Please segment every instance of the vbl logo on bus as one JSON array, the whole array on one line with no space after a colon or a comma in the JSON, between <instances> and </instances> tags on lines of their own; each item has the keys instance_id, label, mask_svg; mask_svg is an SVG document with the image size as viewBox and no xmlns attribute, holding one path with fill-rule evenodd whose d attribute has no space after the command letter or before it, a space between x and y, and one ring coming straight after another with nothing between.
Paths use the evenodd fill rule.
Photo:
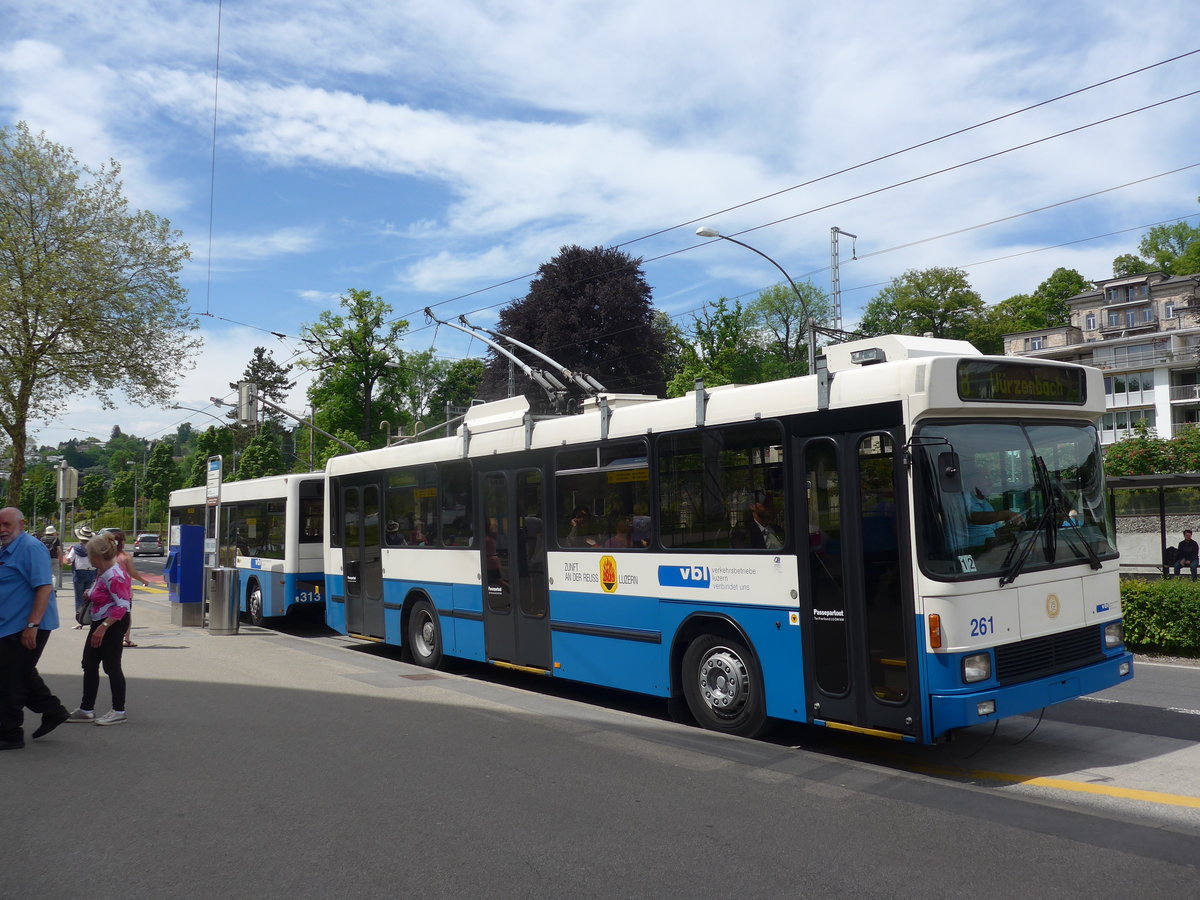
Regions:
<instances>
[{"instance_id":1,"label":"vbl logo on bus","mask_svg":"<svg viewBox=\"0 0 1200 900\"><path fill-rule=\"evenodd\" d=\"M661 586L680 587L708 588L711 584L711 568L706 566L691 566L665 565L658 567L658 581Z\"/></svg>"}]
</instances>

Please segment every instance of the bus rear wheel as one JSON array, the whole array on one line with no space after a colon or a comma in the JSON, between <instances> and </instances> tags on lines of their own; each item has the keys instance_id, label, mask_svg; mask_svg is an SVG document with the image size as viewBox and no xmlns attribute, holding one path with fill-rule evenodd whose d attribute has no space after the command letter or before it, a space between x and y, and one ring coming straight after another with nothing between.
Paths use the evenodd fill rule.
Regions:
<instances>
[{"instance_id":1,"label":"bus rear wheel","mask_svg":"<svg viewBox=\"0 0 1200 900\"><path fill-rule=\"evenodd\" d=\"M431 604L425 600L419 600L414 605L409 618L407 633L408 644L414 663L420 666L437 669L443 660L442 640L438 618Z\"/></svg>"},{"instance_id":2,"label":"bus rear wheel","mask_svg":"<svg viewBox=\"0 0 1200 900\"><path fill-rule=\"evenodd\" d=\"M709 730L746 737L755 737L763 732L767 723L763 685L757 662L752 652L739 640L706 633L693 641L684 653L682 674L684 694L690 711L700 725Z\"/></svg>"},{"instance_id":3,"label":"bus rear wheel","mask_svg":"<svg viewBox=\"0 0 1200 900\"><path fill-rule=\"evenodd\" d=\"M262 627L264 623L262 591L260 585L256 582L251 582L247 596L247 616L250 624L255 626Z\"/></svg>"}]
</instances>

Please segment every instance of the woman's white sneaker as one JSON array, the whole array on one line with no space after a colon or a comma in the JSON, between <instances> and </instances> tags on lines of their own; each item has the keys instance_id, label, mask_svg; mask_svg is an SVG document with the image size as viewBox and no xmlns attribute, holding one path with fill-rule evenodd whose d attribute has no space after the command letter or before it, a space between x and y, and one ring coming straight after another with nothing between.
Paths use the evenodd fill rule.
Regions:
<instances>
[{"instance_id":1,"label":"woman's white sneaker","mask_svg":"<svg viewBox=\"0 0 1200 900\"><path fill-rule=\"evenodd\" d=\"M127 718L126 713L123 711L112 710L95 719L95 724L99 726L105 726L125 723Z\"/></svg>"}]
</instances>

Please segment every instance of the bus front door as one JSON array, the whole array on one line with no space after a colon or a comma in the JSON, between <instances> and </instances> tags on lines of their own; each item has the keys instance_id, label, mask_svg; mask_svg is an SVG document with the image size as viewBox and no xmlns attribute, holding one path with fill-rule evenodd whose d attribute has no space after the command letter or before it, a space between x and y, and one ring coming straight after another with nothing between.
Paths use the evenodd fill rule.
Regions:
<instances>
[{"instance_id":1,"label":"bus front door","mask_svg":"<svg viewBox=\"0 0 1200 900\"><path fill-rule=\"evenodd\" d=\"M486 654L489 660L546 671L551 670L551 650L543 482L541 470L536 469L481 472L480 490L484 532L482 545L483 597Z\"/></svg>"},{"instance_id":2,"label":"bus front door","mask_svg":"<svg viewBox=\"0 0 1200 900\"><path fill-rule=\"evenodd\" d=\"M906 508L898 434L881 431L852 433L810 440L802 450L800 484L804 493L809 539L801 580L808 585L801 604L807 697L810 719L902 736L920 734L921 722L911 561L903 549L908 546L908 530L900 511Z\"/></svg>"},{"instance_id":3,"label":"bus front door","mask_svg":"<svg viewBox=\"0 0 1200 900\"><path fill-rule=\"evenodd\" d=\"M346 486L342 488L342 508L344 517L343 538L343 568L345 579L346 626L348 634L380 639L385 638L384 623L380 515L380 491L376 484Z\"/></svg>"}]
</instances>

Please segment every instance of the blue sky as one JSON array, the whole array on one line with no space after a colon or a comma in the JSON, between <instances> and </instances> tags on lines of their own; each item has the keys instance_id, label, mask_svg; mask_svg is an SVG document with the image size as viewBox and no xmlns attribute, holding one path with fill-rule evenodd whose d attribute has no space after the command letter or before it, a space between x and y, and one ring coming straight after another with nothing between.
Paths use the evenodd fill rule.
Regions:
<instances>
[{"instance_id":1,"label":"blue sky","mask_svg":"<svg viewBox=\"0 0 1200 900\"><path fill-rule=\"evenodd\" d=\"M642 258L658 307L681 316L721 296L748 297L776 280L776 270L741 247L694 237L700 221L752 244L779 261L793 276L829 289L830 227L858 234L856 261L843 238L841 277L846 326L887 280L915 267L960 266L989 303L1032 290L1058 266L1074 267L1091 279L1109 277L1113 257L1135 249L1144 224L1200 214L1200 167L982 228L972 227L1200 163L1200 96L1183 99L863 198L850 198L1200 89L1200 54L796 190L785 189L1200 47L1200 6L1192 2L988 2L947 0L910 4L872 0L851 4L620 0L550 3L510 0L225 2L221 15L215 175L212 179L218 4L193 0L0 2L0 122L24 120L92 166L117 158L131 203L167 217L191 245L193 258L183 275L206 347L180 381L178 403L210 411L207 397L225 395L258 344L285 362L302 349L297 336L348 288L372 290L412 323L407 346L457 358L483 351L455 332L425 328L421 308L485 321L527 288L525 277L566 244L617 245ZM205 428L208 416L127 404L105 411L90 397L73 397L55 421L36 428L39 444L122 430L156 438L186 419ZM962 230L960 234L899 249L902 244Z\"/></svg>"}]
</instances>

